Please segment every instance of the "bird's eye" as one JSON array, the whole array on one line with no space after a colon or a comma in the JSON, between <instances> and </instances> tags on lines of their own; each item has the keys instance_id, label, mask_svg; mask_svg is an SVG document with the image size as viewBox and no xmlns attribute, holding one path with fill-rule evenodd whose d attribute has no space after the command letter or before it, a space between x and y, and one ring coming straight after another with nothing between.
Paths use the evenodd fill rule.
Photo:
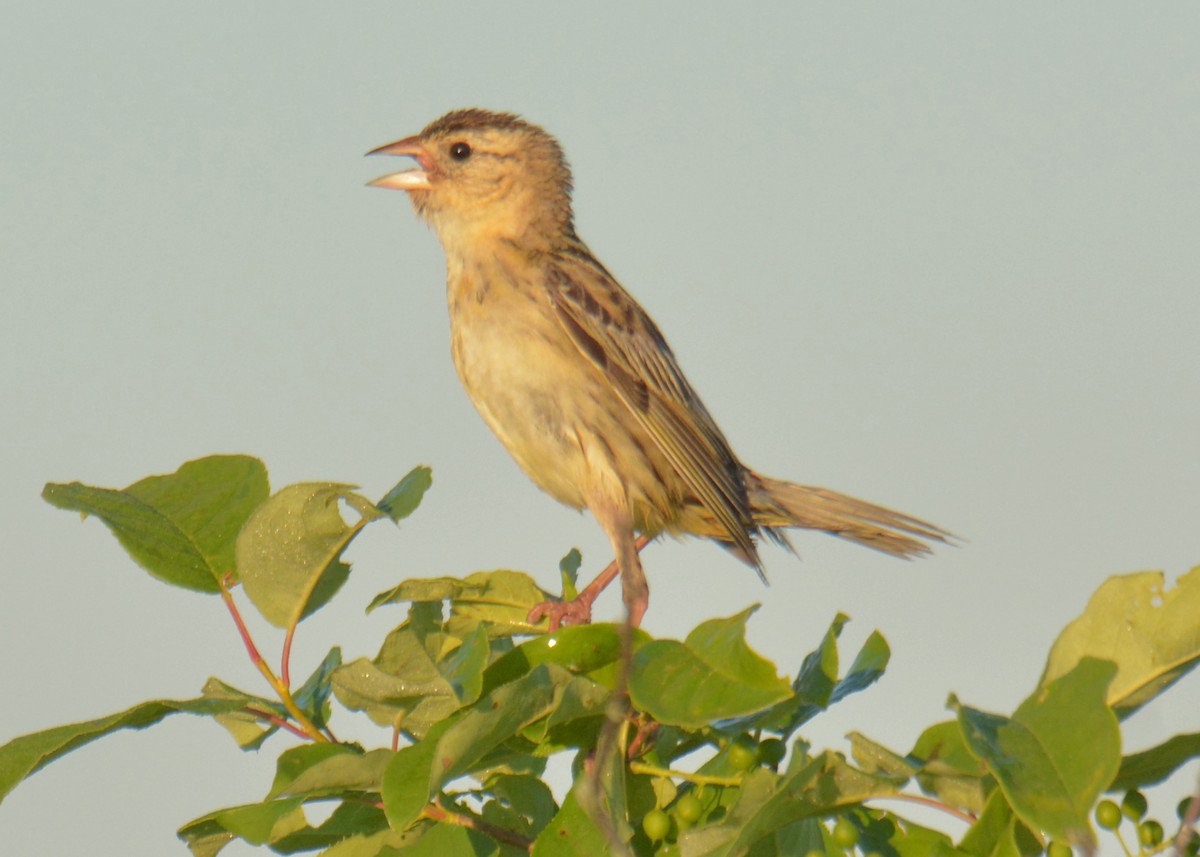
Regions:
<instances>
[{"instance_id":1,"label":"bird's eye","mask_svg":"<svg viewBox=\"0 0 1200 857\"><path fill-rule=\"evenodd\" d=\"M470 157L472 150L470 146L464 142L456 142L449 148L451 158L457 161L465 161Z\"/></svg>"}]
</instances>

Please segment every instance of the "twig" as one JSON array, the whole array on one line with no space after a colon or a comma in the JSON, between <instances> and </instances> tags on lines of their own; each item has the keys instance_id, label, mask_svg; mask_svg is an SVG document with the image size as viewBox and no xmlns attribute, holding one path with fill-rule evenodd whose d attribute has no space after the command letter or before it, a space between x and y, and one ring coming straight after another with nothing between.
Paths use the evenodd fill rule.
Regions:
<instances>
[{"instance_id":1,"label":"twig","mask_svg":"<svg viewBox=\"0 0 1200 857\"><path fill-rule=\"evenodd\" d=\"M974 824L977 818L970 813L963 811L931 798L919 795L901 794L871 797L870 801L890 800L904 801L923 805L941 810L969 824Z\"/></svg>"},{"instance_id":2,"label":"twig","mask_svg":"<svg viewBox=\"0 0 1200 857\"><path fill-rule=\"evenodd\" d=\"M294 734L299 737L306 739L310 737L304 732L285 719L275 714L251 707L243 709L246 713L259 719L266 720L270 722L277 727L282 728Z\"/></svg>"},{"instance_id":3,"label":"twig","mask_svg":"<svg viewBox=\"0 0 1200 857\"><path fill-rule=\"evenodd\" d=\"M290 672L290 657L293 639L297 625L296 623L290 623L287 628L282 649L281 658L281 666L280 677L283 684L288 687L291 687Z\"/></svg>"},{"instance_id":4,"label":"twig","mask_svg":"<svg viewBox=\"0 0 1200 857\"><path fill-rule=\"evenodd\" d=\"M478 831L492 838L529 852L533 849L532 841L512 831L488 823L474 816L459 813L448 810L435 800L422 811L422 816L438 822L453 824Z\"/></svg>"},{"instance_id":5,"label":"twig","mask_svg":"<svg viewBox=\"0 0 1200 857\"><path fill-rule=\"evenodd\" d=\"M740 786L744 779L739 776L730 777L693 773L654 766L638 762L630 762L629 767L629 772L659 777L666 777L684 780L699 785L710 785L728 787Z\"/></svg>"},{"instance_id":6,"label":"twig","mask_svg":"<svg viewBox=\"0 0 1200 857\"><path fill-rule=\"evenodd\" d=\"M610 765L624 765L625 755L618 747L626 734L626 715L629 708L628 685L632 664L632 649L633 629L628 612L620 628L620 655L615 683L606 708L606 721L601 730L589 768L585 765L585 774L579 781L577 796L581 807L603 835L609 847L608 853L617 857L633 857L627 845L621 838L615 820L603 804L603 781Z\"/></svg>"},{"instance_id":7,"label":"twig","mask_svg":"<svg viewBox=\"0 0 1200 857\"><path fill-rule=\"evenodd\" d=\"M329 739L319 730L297 705L287 685L278 679L261 655L250 634L228 588L228 576L218 579L220 594L233 619L252 662L272 687L291 716L298 723L307 737L316 742L328 743Z\"/></svg>"},{"instance_id":8,"label":"twig","mask_svg":"<svg viewBox=\"0 0 1200 857\"><path fill-rule=\"evenodd\" d=\"M1181 822L1180 830L1175 839L1174 846L1178 855L1184 855L1188 845L1194 835L1194 826L1200 816L1200 791L1191 798Z\"/></svg>"}]
</instances>

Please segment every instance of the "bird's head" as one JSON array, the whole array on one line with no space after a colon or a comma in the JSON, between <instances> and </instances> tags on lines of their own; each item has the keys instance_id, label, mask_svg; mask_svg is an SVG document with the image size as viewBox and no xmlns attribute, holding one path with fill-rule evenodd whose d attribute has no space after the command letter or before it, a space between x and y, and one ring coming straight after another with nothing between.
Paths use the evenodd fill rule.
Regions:
<instances>
[{"instance_id":1,"label":"bird's head","mask_svg":"<svg viewBox=\"0 0 1200 857\"><path fill-rule=\"evenodd\" d=\"M417 213L433 226L447 250L490 239L503 239L531 250L552 246L560 236L572 234L571 173L557 141L541 128L514 115L474 109L455 110L431 123L418 134L378 148L367 154L403 155L415 159L416 168L375 178L369 185L407 191Z\"/></svg>"}]
</instances>

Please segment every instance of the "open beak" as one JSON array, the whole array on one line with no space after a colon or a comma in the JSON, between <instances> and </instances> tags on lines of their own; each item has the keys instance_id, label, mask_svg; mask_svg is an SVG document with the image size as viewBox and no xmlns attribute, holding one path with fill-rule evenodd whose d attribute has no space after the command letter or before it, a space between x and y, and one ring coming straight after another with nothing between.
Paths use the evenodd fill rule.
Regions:
<instances>
[{"instance_id":1,"label":"open beak","mask_svg":"<svg viewBox=\"0 0 1200 857\"><path fill-rule=\"evenodd\" d=\"M413 169L385 175L368 182L368 186L409 191L431 189L430 174L432 170L432 163L426 150L420 142L418 137L414 136L370 150L366 155L382 155L405 156L414 158L419 166Z\"/></svg>"}]
</instances>

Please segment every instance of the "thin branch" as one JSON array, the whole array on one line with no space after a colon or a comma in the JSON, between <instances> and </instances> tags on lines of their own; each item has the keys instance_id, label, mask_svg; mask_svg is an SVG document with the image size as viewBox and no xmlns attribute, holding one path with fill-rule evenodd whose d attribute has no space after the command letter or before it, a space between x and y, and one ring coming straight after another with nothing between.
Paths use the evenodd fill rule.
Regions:
<instances>
[{"instance_id":1,"label":"thin branch","mask_svg":"<svg viewBox=\"0 0 1200 857\"><path fill-rule=\"evenodd\" d=\"M977 819L973 814L963 811L931 798L919 795L901 794L885 795L868 798L872 801L887 800L894 800L920 804L943 811L969 824L974 824Z\"/></svg>"},{"instance_id":2,"label":"thin branch","mask_svg":"<svg viewBox=\"0 0 1200 857\"><path fill-rule=\"evenodd\" d=\"M268 721L277 727L282 728L302 738L306 739L310 738L307 734L285 719L275 714L251 707L243 709L246 713L259 719Z\"/></svg>"},{"instance_id":3,"label":"thin branch","mask_svg":"<svg viewBox=\"0 0 1200 857\"><path fill-rule=\"evenodd\" d=\"M286 631L281 656L281 672L280 677L283 684L290 688L291 684L290 675L290 658L293 639L297 627L297 623L290 623Z\"/></svg>"},{"instance_id":4,"label":"thin branch","mask_svg":"<svg viewBox=\"0 0 1200 857\"><path fill-rule=\"evenodd\" d=\"M631 762L628 767L631 773L685 780L700 785L710 785L728 787L734 787L742 785L744 779L740 776L719 776L694 773L659 767L637 762Z\"/></svg>"},{"instance_id":5,"label":"thin branch","mask_svg":"<svg viewBox=\"0 0 1200 857\"><path fill-rule=\"evenodd\" d=\"M240 635L252 661L256 667L276 692L284 706L295 721L299 723L307 737L316 742L328 743L329 739L323 734L299 708L292 696L288 687L278 679L261 655L250 634L228 588L229 574L217 581L221 596L234 621Z\"/></svg>"},{"instance_id":6,"label":"thin branch","mask_svg":"<svg viewBox=\"0 0 1200 857\"><path fill-rule=\"evenodd\" d=\"M631 761L650 749L647 745L652 737L657 733L660 724L643 715L634 720L639 723L637 730L627 749L626 756Z\"/></svg>"},{"instance_id":7,"label":"thin branch","mask_svg":"<svg viewBox=\"0 0 1200 857\"><path fill-rule=\"evenodd\" d=\"M1174 846L1178 855L1185 854L1188 845L1194 835L1194 826L1200 816L1200 790L1192 796L1182 819L1179 832L1175 838Z\"/></svg>"},{"instance_id":8,"label":"thin branch","mask_svg":"<svg viewBox=\"0 0 1200 857\"><path fill-rule=\"evenodd\" d=\"M438 822L453 824L478 831L492 838L503 842L528 852L532 851L533 845L532 841L512 831L492 825L474 816L455 812L448 810L435 801L423 809L422 816Z\"/></svg>"}]
</instances>

